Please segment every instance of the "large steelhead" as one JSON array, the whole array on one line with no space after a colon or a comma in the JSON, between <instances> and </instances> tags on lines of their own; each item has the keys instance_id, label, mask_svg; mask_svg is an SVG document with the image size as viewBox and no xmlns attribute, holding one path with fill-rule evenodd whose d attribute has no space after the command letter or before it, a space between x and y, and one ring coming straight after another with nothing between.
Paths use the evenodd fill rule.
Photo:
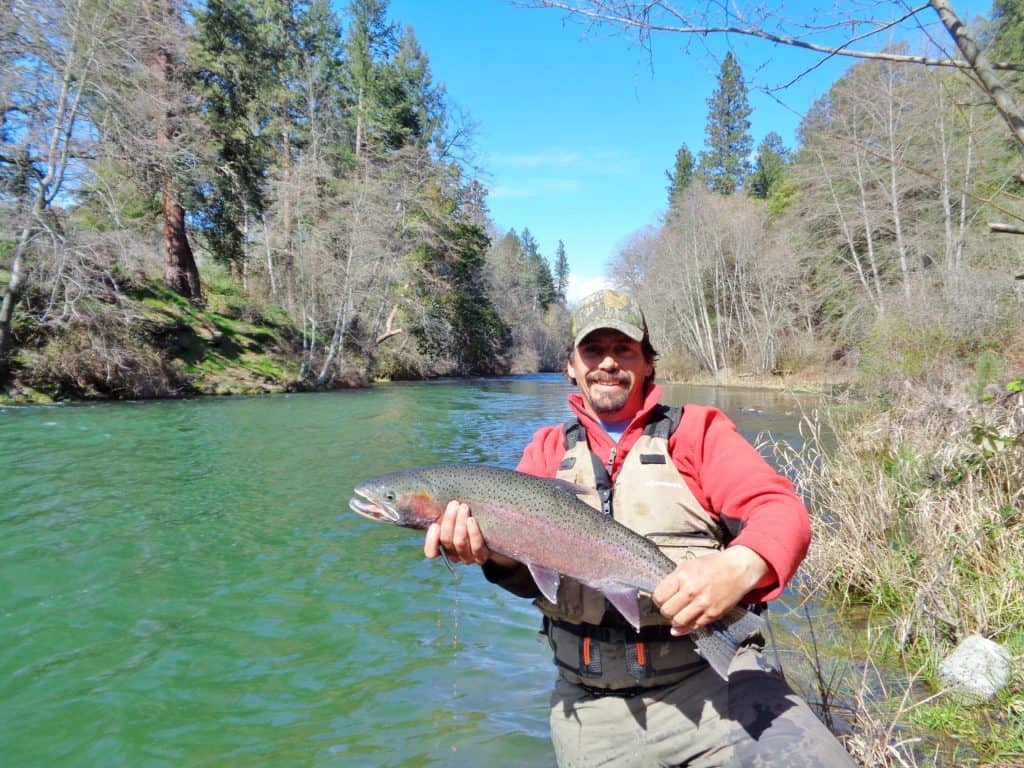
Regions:
<instances>
[{"instance_id":1,"label":"large steelhead","mask_svg":"<svg viewBox=\"0 0 1024 768\"><path fill-rule=\"evenodd\" d=\"M579 500L589 490L561 480L544 479L509 470L481 465L441 465L398 471L366 481L356 487L349 508L367 518L416 529L425 529L439 518L450 500L457 499L468 504L490 550L526 564L540 591L555 603L560 577L567 576L600 591L633 626L639 628L638 591L652 593L661 580L675 569L675 564L654 543ZM763 628L763 619L737 606L714 624L691 632L700 653L723 678L739 644Z\"/></svg>"}]
</instances>

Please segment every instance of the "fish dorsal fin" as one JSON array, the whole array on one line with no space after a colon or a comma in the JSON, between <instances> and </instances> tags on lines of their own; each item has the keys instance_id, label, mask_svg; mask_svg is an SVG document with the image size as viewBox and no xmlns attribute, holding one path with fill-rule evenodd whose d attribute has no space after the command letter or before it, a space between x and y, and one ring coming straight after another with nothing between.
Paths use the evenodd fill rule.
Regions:
<instances>
[{"instance_id":1,"label":"fish dorsal fin","mask_svg":"<svg viewBox=\"0 0 1024 768\"><path fill-rule=\"evenodd\" d=\"M528 568L537 586L546 599L552 603L556 603L560 577L559 573L549 568L531 563L526 563Z\"/></svg>"},{"instance_id":2,"label":"fish dorsal fin","mask_svg":"<svg viewBox=\"0 0 1024 768\"><path fill-rule=\"evenodd\" d=\"M633 627L639 631L640 626L639 607L637 596L637 590L625 588L619 591L606 591L602 590L606 598Z\"/></svg>"}]
</instances>

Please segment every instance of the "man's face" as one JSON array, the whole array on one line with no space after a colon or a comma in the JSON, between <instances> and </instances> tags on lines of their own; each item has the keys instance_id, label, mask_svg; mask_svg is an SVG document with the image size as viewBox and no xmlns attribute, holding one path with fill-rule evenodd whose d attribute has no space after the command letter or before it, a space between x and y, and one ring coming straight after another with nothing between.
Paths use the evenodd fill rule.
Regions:
<instances>
[{"instance_id":1,"label":"man's face","mask_svg":"<svg viewBox=\"0 0 1024 768\"><path fill-rule=\"evenodd\" d=\"M567 374L576 380L585 404L593 414L606 421L617 421L631 418L643 404L643 383L653 372L653 365L645 360L640 343L613 329L600 329L587 335L576 348L567 365Z\"/></svg>"}]
</instances>

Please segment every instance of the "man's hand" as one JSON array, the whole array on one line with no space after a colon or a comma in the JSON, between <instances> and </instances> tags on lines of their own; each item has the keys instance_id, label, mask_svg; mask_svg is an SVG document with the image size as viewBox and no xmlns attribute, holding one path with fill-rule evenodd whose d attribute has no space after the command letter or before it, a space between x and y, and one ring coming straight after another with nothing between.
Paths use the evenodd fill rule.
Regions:
<instances>
[{"instance_id":1,"label":"man's hand","mask_svg":"<svg viewBox=\"0 0 1024 768\"><path fill-rule=\"evenodd\" d=\"M489 560L501 565L508 566L515 565L515 561L492 553L488 548L478 524L472 516L468 505L453 499L448 504L440 519L429 526L425 537L424 548L425 556L430 559L440 557L442 547L450 562L455 563L475 563L481 565Z\"/></svg>"},{"instance_id":2,"label":"man's hand","mask_svg":"<svg viewBox=\"0 0 1024 768\"><path fill-rule=\"evenodd\" d=\"M672 622L672 635L683 635L714 622L730 610L770 572L769 565L755 552L741 544L722 551L684 561L658 585L652 595L653 602L659 607L661 614Z\"/></svg>"}]
</instances>

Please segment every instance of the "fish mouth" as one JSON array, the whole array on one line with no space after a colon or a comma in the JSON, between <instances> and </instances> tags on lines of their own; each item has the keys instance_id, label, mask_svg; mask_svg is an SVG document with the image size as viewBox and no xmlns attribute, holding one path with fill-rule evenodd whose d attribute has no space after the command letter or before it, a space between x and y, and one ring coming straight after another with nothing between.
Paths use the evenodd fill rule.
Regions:
<instances>
[{"instance_id":1,"label":"fish mouth","mask_svg":"<svg viewBox=\"0 0 1024 768\"><path fill-rule=\"evenodd\" d=\"M398 512L392 506L374 501L366 491L357 488L353 490L356 495L349 499L349 508L358 514L372 520L394 523L398 523L400 518Z\"/></svg>"}]
</instances>

